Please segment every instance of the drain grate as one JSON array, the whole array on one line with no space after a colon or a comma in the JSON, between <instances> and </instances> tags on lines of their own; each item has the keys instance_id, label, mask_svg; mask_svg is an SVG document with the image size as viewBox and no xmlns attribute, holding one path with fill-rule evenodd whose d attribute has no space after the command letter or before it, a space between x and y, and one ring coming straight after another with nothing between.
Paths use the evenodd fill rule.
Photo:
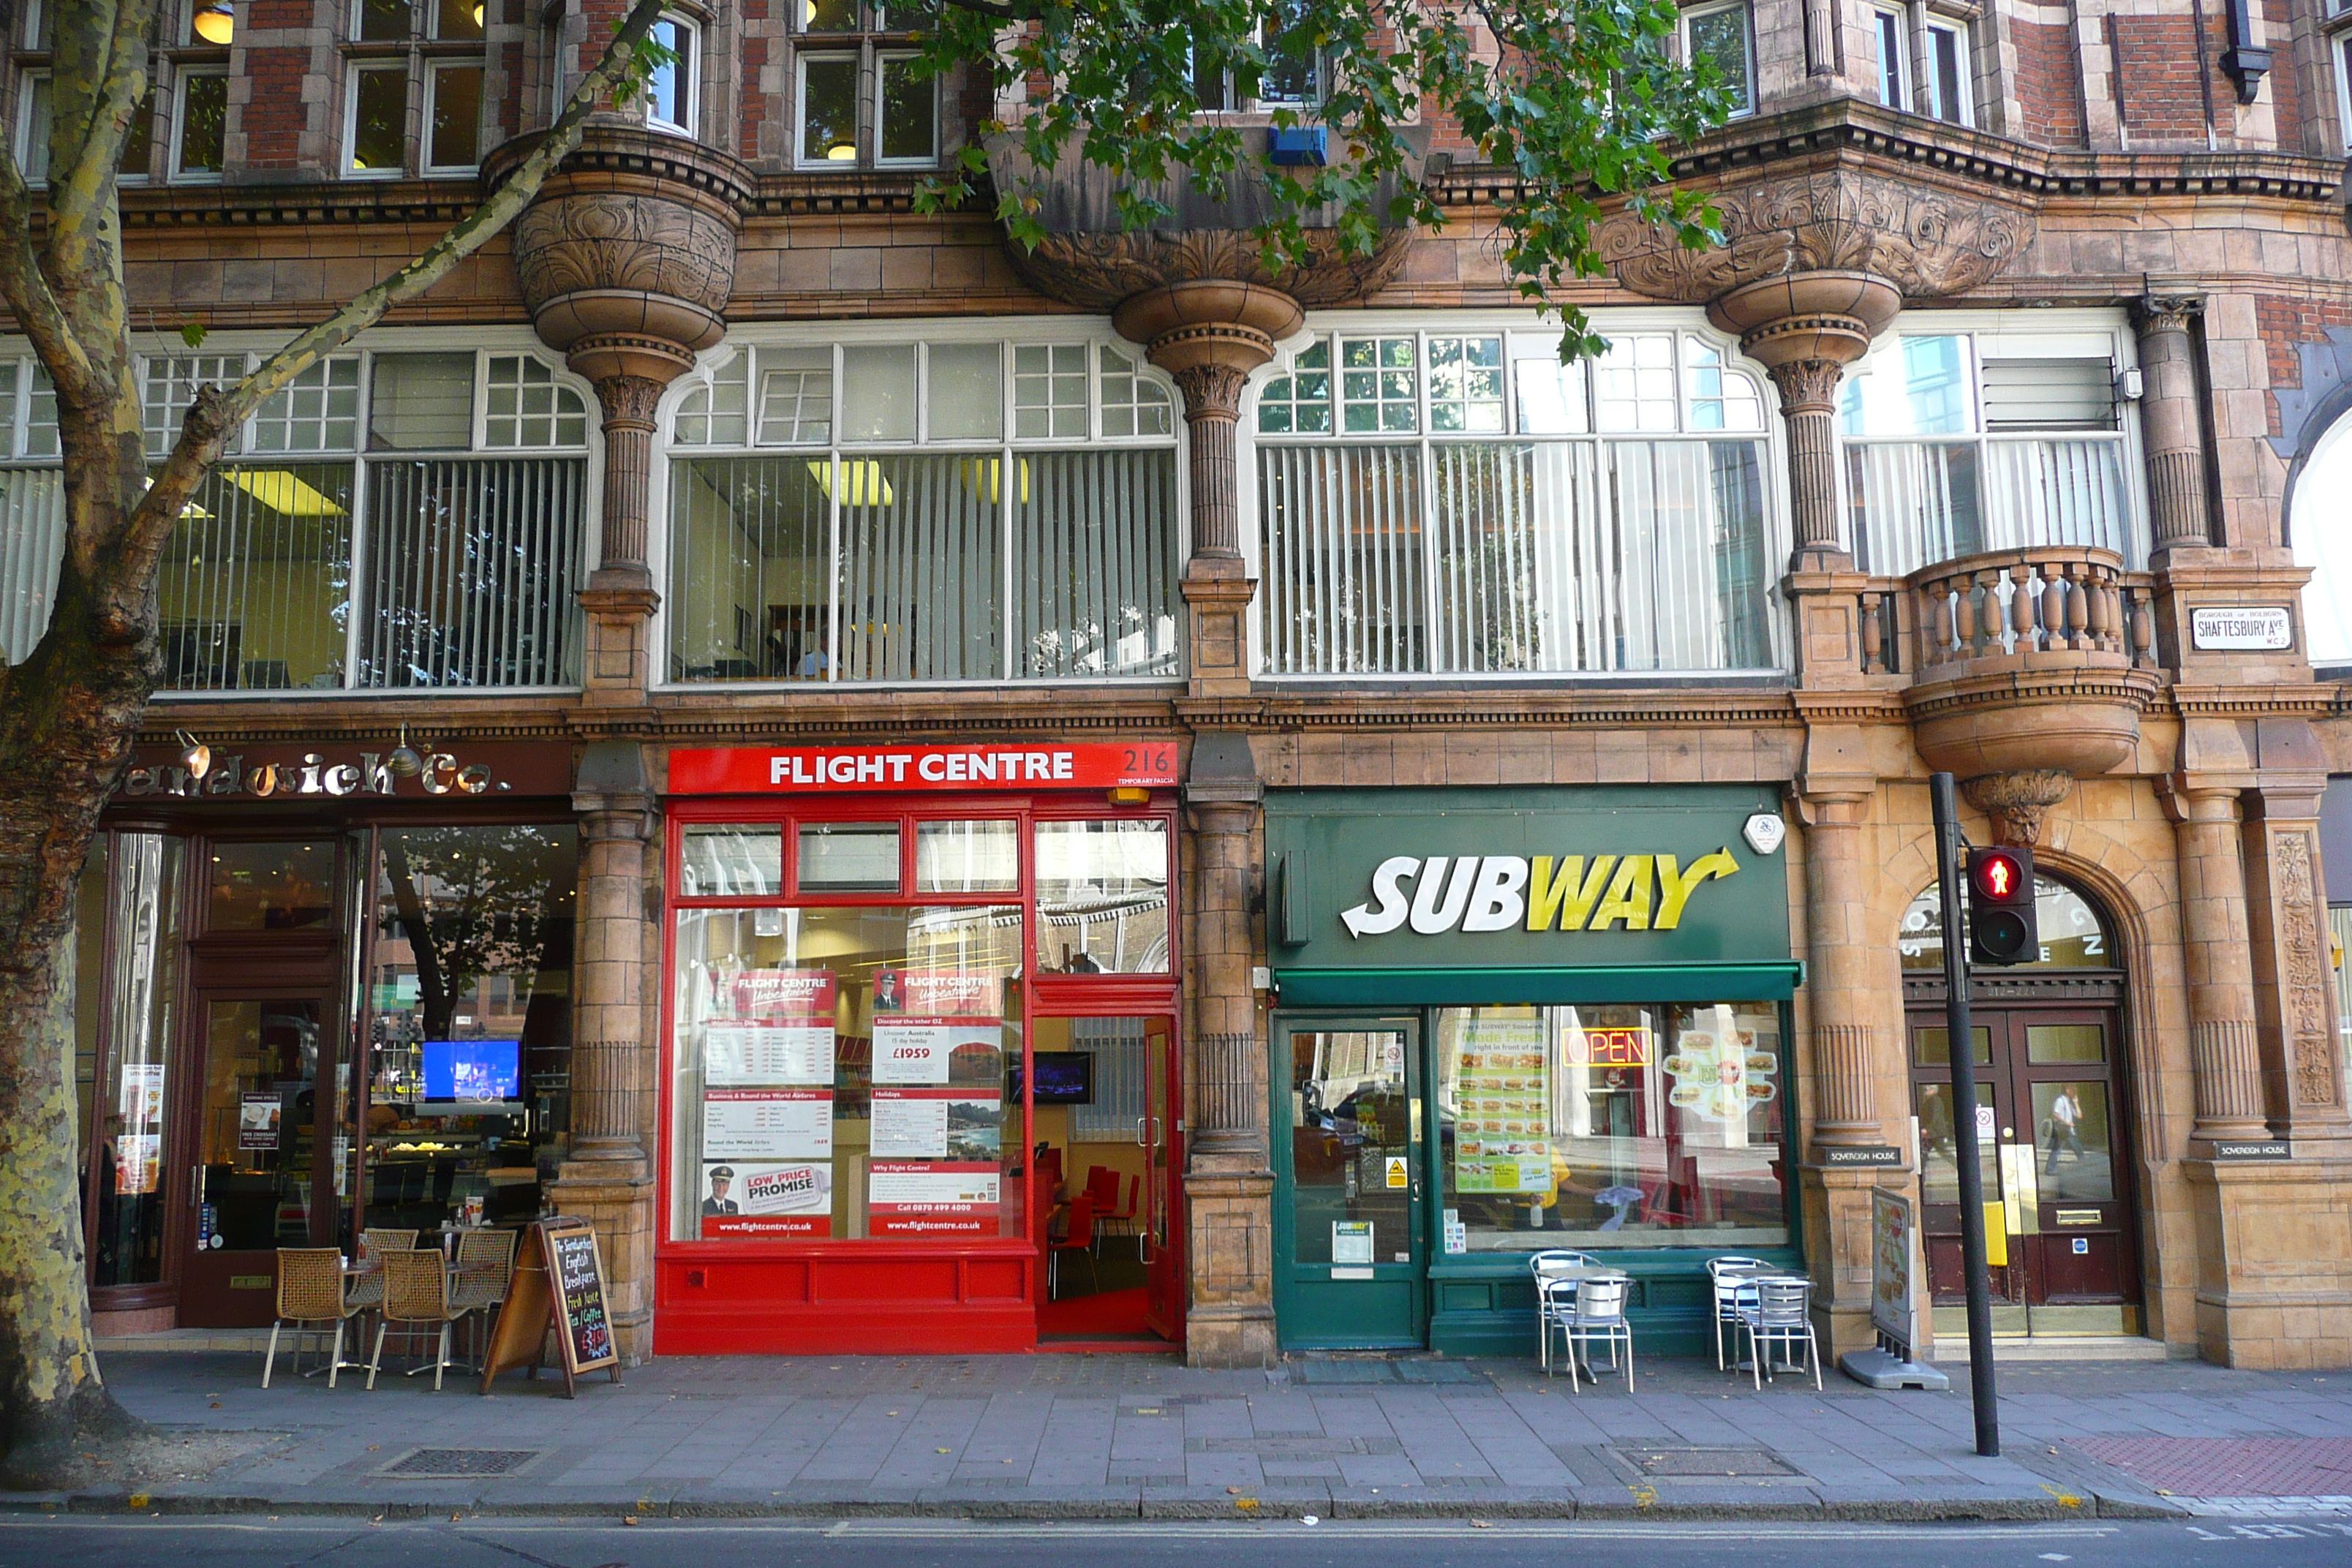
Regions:
<instances>
[{"instance_id":1,"label":"drain grate","mask_svg":"<svg viewBox=\"0 0 2352 1568\"><path fill-rule=\"evenodd\" d=\"M1767 1451L1732 1448L1673 1448L1653 1447L1626 1451L1626 1455L1645 1475L1666 1478L1697 1479L1800 1476L1801 1472Z\"/></svg>"},{"instance_id":2,"label":"drain grate","mask_svg":"<svg viewBox=\"0 0 2352 1568\"><path fill-rule=\"evenodd\" d=\"M417 1479L457 1479L514 1475L541 1456L541 1450L517 1450L425 1447L414 1450L373 1472L382 1477Z\"/></svg>"}]
</instances>

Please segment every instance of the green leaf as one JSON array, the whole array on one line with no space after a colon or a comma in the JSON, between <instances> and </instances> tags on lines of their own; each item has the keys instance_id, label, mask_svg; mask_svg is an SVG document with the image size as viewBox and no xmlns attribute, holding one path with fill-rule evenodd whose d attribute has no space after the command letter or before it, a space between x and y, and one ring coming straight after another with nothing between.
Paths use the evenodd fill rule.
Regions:
<instances>
[{"instance_id":1,"label":"green leaf","mask_svg":"<svg viewBox=\"0 0 2352 1568\"><path fill-rule=\"evenodd\" d=\"M207 329L201 321L191 320L181 327L180 335L184 344L192 350L200 348L207 336Z\"/></svg>"}]
</instances>

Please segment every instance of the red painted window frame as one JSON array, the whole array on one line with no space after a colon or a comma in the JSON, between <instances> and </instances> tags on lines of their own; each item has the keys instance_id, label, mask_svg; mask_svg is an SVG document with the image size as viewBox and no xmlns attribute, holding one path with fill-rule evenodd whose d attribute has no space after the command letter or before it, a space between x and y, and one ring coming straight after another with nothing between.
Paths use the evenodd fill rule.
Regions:
<instances>
[{"instance_id":1,"label":"red painted window frame","mask_svg":"<svg viewBox=\"0 0 2352 1568\"><path fill-rule=\"evenodd\" d=\"M1144 805L1116 805L1101 791L831 794L802 799L769 795L667 796L664 803L663 892L656 1148L656 1258L731 1259L1035 1257L1043 1245L1038 1237L937 1240L866 1237L686 1239L671 1237L672 1215L677 914L692 909L804 908L1020 905L1023 916L1022 963L1023 1151L1034 1148L1034 1026L1040 1016L1163 1015L1181 1022L1177 1002L1181 977L1181 854L1174 790L1155 789ZM1013 893L934 894L894 893L685 897L677 893L686 826L718 823L782 827L782 888L792 889L797 875L797 826L803 823L898 822L901 889L913 888L917 822L1006 818L1018 822L1018 890ZM1038 975L1035 967L1036 915L1033 828L1038 822L1158 820L1165 824L1168 847L1169 967L1163 974Z\"/></svg>"}]
</instances>

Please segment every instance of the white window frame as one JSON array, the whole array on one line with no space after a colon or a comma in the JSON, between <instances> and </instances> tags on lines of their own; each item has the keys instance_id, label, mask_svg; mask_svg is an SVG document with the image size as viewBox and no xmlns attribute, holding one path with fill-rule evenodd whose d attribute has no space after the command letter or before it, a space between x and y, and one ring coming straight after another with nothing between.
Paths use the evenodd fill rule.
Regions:
<instances>
[{"instance_id":1,"label":"white window frame","mask_svg":"<svg viewBox=\"0 0 2352 1568\"><path fill-rule=\"evenodd\" d=\"M184 184L205 184L221 183L226 169L189 172L183 167L182 161L190 85L200 78L219 78L224 83L224 101L228 70L225 65L175 68L170 132L169 167L171 183ZM226 133L224 130L223 160L226 163Z\"/></svg>"},{"instance_id":2,"label":"white window frame","mask_svg":"<svg viewBox=\"0 0 2352 1568\"><path fill-rule=\"evenodd\" d=\"M884 168L937 167L940 158L940 79L934 75L919 84L929 91L931 104L929 150L919 157L883 157L885 101L885 68L889 63L910 61L919 58L917 51L899 49L876 50L871 97L871 113L875 166Z\"/></svg>"},{"instance_id":3,"label":"white window frame","mask_svg":"<svg viewBox=\"0 0 2352 1568\"><path fill-rule=\"evenodd\" d=\"M1972 25L1965 19L1937 16L1930 12L1925 19L1924 27L1929 47L1925 72L1925 83L1929 98L1927 111L1933 117L1948 123L1973 127L1975 81ZM1942 101L1942 87L1934 55L1935 39L1939 37L1952 38L1956 63L1956 102L1948 105Z\"/></svg>"},{"instance_id":4,"label":"white window frame","mask_svg":"<svg viewBox=\"0 0 2352 1568\"><path fill-rule=\"evenodd\" d=\"M2116 431L1985 431L1982 367L1986 360L2042 357L2095 359L2104 353L2118 380L2137 370L2137 336L2120 311L2088 309L2052 309L2022 323L2015 311L1955 310L1911 323L1911 331L1892 328L1873 345L1872 355L1899 352L1903 337L1958 337L1966 340L1969 430L1952 435L1851 436L1845 430L1842 406L1836 416L1838 510L1842 530L1851 527L1853 515L1848 449L1858 445L2023 443L2037 440L2112 440L2117 447L2125 525L2135 552L2143 561L2154 545L2137 401L2118 395ZM1847 546L1860 554L1861 541L1848 538Z\"/></svg>"},{"instance_id":5,"label":"white window frame","mask_svg":"<svg viewBox=\"0 0 2352 1568\"><path fill-rule=\"evenodd\" d=\"M1753 116L1758 110L1758 68L1755 18L1747 0L1732 0L1727 4L1696 5L1681 13L1678 26L1678 42L1685 63L1695 60L1690 29L1693 23L1716 15L1736 12L1741 16L1744 34L1745 106L1735 109L1729 118L1736 120Z\"/></svg>"},{"instance_id":6,"label":"white window frame","mask_svg":"<svg viewBox=\"0 0 2352 1568\"><path fill-rule=\"evenodd\" d=\"M418 160L423 174L427 177L470 177L478 172L485 138L481 123L478 121L475 131L477 158L474 162L462 164L442 164L433 162L432 149L436 105L441 75L451 70L469 69L479 73L484 86L478 101L478 114L489 107L487 58L465 58L428 59L424 63L425 90L418 138Z\"/></svg>"},{"instance_id":7,"label":"white window frame","mask_svg":"<svg viewBox=\"0 0 2352 1568\"><path fill-rule=\"evenodd\" d=\"M649 128L698 140L700 110L699 88L703 52L703 30L700 23L680 12L664 11L656 26L674 26L687 41L687 47L677 51L680 58L670 68L678 90L682 119L675 121L656 114L651 91L646 93L646 120Z\"/></svg>"},{"instance_id":8,"label":"white window frame","mask_svg":"<svg viewBox=\"0 0 2352 1568\"><path fill-rule=\"evenodd\" d=\"M1881 104L1890 109L1907 111L1913 109L1914 100L1910 70L1910 22L1906 8L1874 7L1873 16L1878 68L1878 89ZM1887 58L1891 42L1893 58Z\"/></svg>"},{"instance_id":9,"label":"white window frame","mask_svg":"<svg viewBox=\"0 0 2352 1568\"><path fill-rule=\"evenodd\" d=\"M2326 36L2332 63L2339 113L2338 128L2342 139L2339 153L2352 149L2352 27L2340 27ZM2352 16L2352 0L2347 0L2339 9L2339 16Z\"/></svg>"},{"instance_id":10,"label":"white window frame","mask_svg":"<svg viewBox=\"0 0 2352 1568\"><path fill-rule=\"evenodd\" d=\"M340 179L357 181L393 180L405 177L407 136L405 103L411 72L405 62L355 60L347 70ZM373 73L397 77L402 83L404 110L400 136L404 151L402 165L385 169L361 169L355 166L358 106L362 79Z\"/></svg>"},{"instance_id":11,"label":"white window frame","mask_svg":"<svg viewBox=\"0 0 2352 1568\"><path fill-rule=\"evenodd\" d=\"M19 80L16 121L13 139L19 170L24 173L28 188L44 189L47 183L46 166L37 177L33 174L35 83L53 83L53 72L46 68L23 71Z\"/></svg>"},{"instance_id":12,"label":"white window frame","mask_svg":"<svg viewBox=\"0 0 2352 1568\"><path fill-rule=\"evenodd\" d=\"M793 163L796 168L814 170L856 169L866 166L866 152L867 129L864 124L853 122L851 137L852 157L845 159L812 158L805 153L808 96L807 71L812 61L848 62L858 79L852 98L854 122L864 120L865 53L855 46L838 49L822 48L794 51ZM875 90L878 94L878 76Z\"/></svg>"},{"instance_id":13,"label":"white window frame","mask_svg":"<svg viewBox=\"0 0 2352 1568\"><path fill-rule=\"evenodd\" d=\"M649 487L647 563L657 584L670 582L672 464L706 458L791 459L845 465L870 454L968 454L1005 462L1012 472L1025 454L1098 450L1164 450L1175 453L1173 508L1179 563L1190 556L1190 489L1182 395L1171 378L1103 323L1087 328L1064 318L1021 321L978 318L961 321L827 323L825 345L832 351L833 401L828 443L760 444L758 353L764 349L815 347L805 330L793 337L778 323L735 333L667 388L656 410L656 468ZM932 439L929 435L929 351L934 344L1000 344L1001 436L993 440ZM845 354L851 349L915 346L916 439L850 439L844 431ZM1081 434L1054 437L1015 436L1014 353L1018 348L1082 345L1087 348L1087 418ZM745 441L680 446L672 438L677 414L686 398L750 355ZM1102 432L1102 350L1107 346L1132 363L1136 377L1158 388L1167 397L1171 426L1165 434L1105 436ZM841 680L836 663L826 685L833 689L931 689L953 690L1074 684L1068 679L1014 674L1019 647L1007 637L998 676L951 681ZM672 601L667 595L656 613L649 637L656 658L653 691L728 691L739 683L721 679L673 679L668 676ZM1087 678L1085 684L1164 686L1181 676L1116 675ZM1012 616L1013 552L1006 550L1003 616ZM1009 516L1017 489L1007 484L1001 502ZM772 690L776 682L764 679L740 683L750 689Z\"/></svg>"},{"instance_id":14,"label":"white window frame","mask_svg":"<svg viewBox=\"0 0 2352 1568\"><path fill-rule=\"evenodd\" d=\"M1589 429L1549 435L1523 434L1511 337L1548 332L1556 342L1560 324L1528 311L1308 311L1305 335L1251 375L1241 402L1236 449L1237 491L1244 556L1251 574L1263 581L1270 569L1262 553L1258 447L1266 442L1334 449L1349 446L1480 444L1552 441L1641 443L1724 439L1755 441L1761 450L1762 532L1767 561L1786 561L1792 547L1792 522L1788 509L1786 423L1776 417L1763 371L1696 310L1635 308L1599 311L1595 324L1604 336L1670 335L1675 339L1675 425L1672 431L1601 430L1591 376L1597 362L1586 361L1582 381ZM1276 673L1266 669L1263 621L1255 610L1245 618L1248 667L1255 679L1289 688L1373 681L1412 686L1448 683L1584 686L1678 680L1751 680L1787 674L1792 667L1787 611L1775 570L1766 578L1770 667L1727 670L1432 671L1382 673ZM1433 432L1427 344L1432 338L1504 337L1504 432ZM1416 430L1410 432L1347 432L1341 345L1347 341L1412 336L1417 339ZM1257 428L1260 398L1272 382L1292 375L1295 355L1318 342L1330 343L1331 431L1308 435L1262 433ZM1695 338L1717 353L1725 374L1739 373L1755 384L1761 405L1761 429L1751 431L1692 429L1687 425L1690 403L1684 341ZM1432 466L1423 464L1423 485L1429 482Z\"/></svg>"}]
</instances>

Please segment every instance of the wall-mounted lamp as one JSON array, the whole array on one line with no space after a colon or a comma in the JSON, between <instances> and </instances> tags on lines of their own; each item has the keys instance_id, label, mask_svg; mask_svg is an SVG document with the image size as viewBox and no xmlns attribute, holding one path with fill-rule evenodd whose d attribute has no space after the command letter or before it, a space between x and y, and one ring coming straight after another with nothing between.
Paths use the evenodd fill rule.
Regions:
<instances>
[{"instance_id":1,"label":"wall-mounted lamp","mask_svg":"<svg viewBox=\"0 0 2352 1568\"><path fill-rule=\"evenodd\" d=\"M396 777L412 778L421 775L424 768L424 759L420 752L410 746L404 724L400 731L400 743L389 754L386 760L389 771Z\"/></svg>"},{"instance_id":2,"label":"wall-mounted lamp","mask_svg":"<svg viewBox=\"0 0 2352 1568\"><path fill-rule=\"evenodd\" d=\"M185 731L179 731L176 737L183 747L180 760L192 782L201 782L210 771L211 752L208 745L194 739Z\"/></svg>"},{"instance_id":3,"label":"wall-mounted lamp","mask_svg":"<svg viewBox=\"0 0 2352 1568\"><path fill-rule=\"evenodd\" d=\"M1119 786L1108 790L1108 797L1112 805L1131 806L1149 805L1151 792L1147 788L1135 786Z\"/></svg>"},{"instance_id":4,"label":"wall-mounted lamp","mask_svg":"<svg viewBox=\"0 0 2352 1568\"><path fill-rule=\"evenodd\" d=\"M207 0L195 12L192 19L192 28L196 37L205 42L218 46L226 46L233 42L236 22L232 0Z\"/></svg>"}]
</instances>

